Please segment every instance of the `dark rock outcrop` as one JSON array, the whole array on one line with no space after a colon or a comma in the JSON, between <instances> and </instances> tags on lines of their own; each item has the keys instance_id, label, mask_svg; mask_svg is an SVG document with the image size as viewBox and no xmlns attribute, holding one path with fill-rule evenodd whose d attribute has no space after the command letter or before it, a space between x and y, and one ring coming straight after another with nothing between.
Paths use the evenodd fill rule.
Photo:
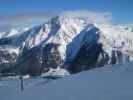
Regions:
<instances>
[{"instance_id":1,"label":"dark rock outcrop","mask_svg":"<svg viewBox=\"0 0 133 100\"><path fill-rule=\"evenodd\" d=\"M32 48L32 49L27 51L23 53L22 54L18 59L14 68L15 71L16 69L16 73L19 74L29 74L33 76L40 75L41 73L49 70L49 68L57 68L57 67L62 65L62 60L59 52L58 49L59 44L58 44L51 43L47 44L43 47L38 47Z\"/></svg>"},{"instance_id":2,"label":"dark rock outcrop","mask_svg":"<svg viewBox=\"0 0 133 100\"><path fill-rule=\"evenodd\" d=\"M0 49L0 73L6 73L10 71L10 70L14 65L16 61L17 55L16 53L12 53L7 50Z\"/></svg>"}]
</instances>

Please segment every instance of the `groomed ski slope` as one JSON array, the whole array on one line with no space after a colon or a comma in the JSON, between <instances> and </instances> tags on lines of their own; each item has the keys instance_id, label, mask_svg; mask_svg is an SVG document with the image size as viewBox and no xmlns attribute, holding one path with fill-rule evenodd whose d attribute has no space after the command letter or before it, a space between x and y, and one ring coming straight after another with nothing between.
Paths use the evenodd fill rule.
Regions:
<instances>
[{"instance_id":1,"label":"groomed ski slope","mask_svg":"<svg viewBox=\"0 0 133 100\"><path fill-rule=\"evenodd\" d=\"M29 86L29 88L27 84L25 91L21 92L18 87L19 81L15 81L11 80L7 82L0 83L0 100L133 100L133 63L128 63L128 64L108 65L101 68L97 68L92 70L81 72L81 73L70 76L60 79L53 81L51 81L46 84L44 81L44 79L37 79L31 82ZM36 82L36 86L35 84Z\"/></svg>"}]
</instances>

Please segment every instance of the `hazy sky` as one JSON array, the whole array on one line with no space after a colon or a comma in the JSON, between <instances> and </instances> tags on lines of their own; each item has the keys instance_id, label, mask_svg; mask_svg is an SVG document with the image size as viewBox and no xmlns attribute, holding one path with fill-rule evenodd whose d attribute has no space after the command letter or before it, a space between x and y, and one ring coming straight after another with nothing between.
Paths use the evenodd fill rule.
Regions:
<instances>
[{"instance_id":1,"label":"hazy sky","mask_svg":"<svg viewBox=\"0 0 133 100\"><path fill-rule=\"evenodd\" d=\"M60 12L66 11L81 10L87 10L97 12L108 12L112 14L112 21L115 23L133 23L133 0L0 0L0 30L2 29L6 29L6 27L11 27L14 25L19 27L21 22L21 25L24 25L27 21L27 27L30 22L30 24L35 23L33 24L40 23L41 21L45 21L48 18L55 15ZM23 21L24 20L26 21Z\"/></svg>"}]
</instances>

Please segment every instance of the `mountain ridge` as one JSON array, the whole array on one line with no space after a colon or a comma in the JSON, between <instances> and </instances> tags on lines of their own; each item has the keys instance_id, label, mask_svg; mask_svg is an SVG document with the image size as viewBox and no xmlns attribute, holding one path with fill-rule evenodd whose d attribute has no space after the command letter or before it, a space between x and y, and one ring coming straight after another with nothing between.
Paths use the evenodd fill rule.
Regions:
<instances>
[{"instance_id":1,"label":"mountain ridge","mask_svg":"<svg viewBox=\"0 0 133 100\"><path fill-rule=\"evenodd\" d=\"M74 70L78 69L75 67L82 67L80 68L75 72L79 72L83 70L88 69L88 65L91 67L98 66L98 64L102 65L102 66L106 64L111 64L122 63L130 61L133 59L132 56L133 56L132 51L132 40L131 35L132 37L132 30L128 29L123 26L114 26L107 24L100 24L89 22L88 18L78 17L72 16L67 16L63 15L65 16L58 16L53 18L49 21L46 23L32 28L14 37L14 35L9 37L0 39L0 46L7 45L8 48L8 45L13 48L17 48L18 52L17 53L16 62L20 59L25 59L24 61L28 60L26 56L28 55L32 62L28 62L28 66L33 63L32 61L34 58L37 59L38 63L42 69L42 60L41 64L39 60L39 59L43 59L45 55L52 56L50 55L52 54L45 54L45 50L46 46L47 44L50 52L51 53L53 49L54 51L58 51L57 55L58 61L59 59L62 61L62 65L67 69L69 67L74 67ZM89 64L89 61L95 62L93 64ZM59 45L56 49L56 44L60 44ZM4 56L0 58L5 60ZM10 54L12 55L13 54L9 52L9 56ZM36 54L33 57L32 54ZM2 60L0 64L3 64ZM82 54L81 56L81 52L83 52ZM35 68L39 65L33 67L35 67ZM29 53L32 52L34 53ZM44 56L41 55L43 54ZM81 57L82 59L79 58ZM44 65L43 68L45 67Z\"/></svg>"}]
</instances>

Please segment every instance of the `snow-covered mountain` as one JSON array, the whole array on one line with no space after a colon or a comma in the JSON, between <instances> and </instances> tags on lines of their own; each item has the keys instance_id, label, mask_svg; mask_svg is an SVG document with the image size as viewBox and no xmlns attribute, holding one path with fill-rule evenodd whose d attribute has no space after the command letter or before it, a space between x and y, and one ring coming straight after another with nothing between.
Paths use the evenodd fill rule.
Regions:
<instances>
[{"instance_id":1,"label":"snow-covered mountain","mask_svg":"<svg viewBox=\"0 0 133 100\"><path fill-rule=\"evenodd\" d=\"M0 32L0 39L5 38L7 38L18 35L30 29L26 27L27 28L17 29L14 28L8 31L4 32Z\"/></svg>"},{"instance_id":2,"label":"snow-covered mountain","mask_svg":"<svg viewBox=\"0 0 133 100\"><path fill-rule=\"evenodd\" d=\"M121 25L117 25L117 27L121 27L120 28L129 32L133 32L133 24L119 24Z\"/></svg>"},{"instance_id":3,"label":"snow-covered mountain","mask_svg":"<svg viewBox=\"0 0 133 100\"><path fill-rule=\"evenodd\" d=\"M0 35L0 39L3 38L9 37L17 34L19 32L17 30L13 29L9 30L11 31L5 32L1 32Z\"/></svg>"},{"instance_id":4,"label":"snow-covered mountain","mask_svg":"<svg viewBox=\"0 0 133 100\"><path fill-rule=\"evenodd\" d=\"M132 54L133 49L132 36L133 38L132 26L128 27L129 26L119 25L104 24L94 23L88 19L90 18L89 17L71 16L65 15L61 15L51 19L51 20L46 23L42 24L43 25L36 26L20 34L15 35L13 35L17 33L6 35L9 37L4 37L0 40L0 44L1 46L6 45L7 49L9 46L16 50L18 50L16 59L17 67L22 65L23 66L31 66L34 60L38 63L34 64L35 70L37 66L41 66L38 68L44 68L47 64L51 64L53 63L57 65L54 66L59 66L56 61L62 62L62 66L69 70L73 72L77 72L95 67L100 66L102 66L106 64L110 64L123 63L131 61L133 56L133 52ZM56 58L56 60L50 59L46 57L45 58L46 54L49 58L51 56L55 58ZM55 54L50 54L52 53L56 53L56 57ZM48 60L48 62L44 61ZM50 65L48 66L52 66L54 65ZM50 61L55 61L53 62Z\"/></svg>"}]
</instances>

